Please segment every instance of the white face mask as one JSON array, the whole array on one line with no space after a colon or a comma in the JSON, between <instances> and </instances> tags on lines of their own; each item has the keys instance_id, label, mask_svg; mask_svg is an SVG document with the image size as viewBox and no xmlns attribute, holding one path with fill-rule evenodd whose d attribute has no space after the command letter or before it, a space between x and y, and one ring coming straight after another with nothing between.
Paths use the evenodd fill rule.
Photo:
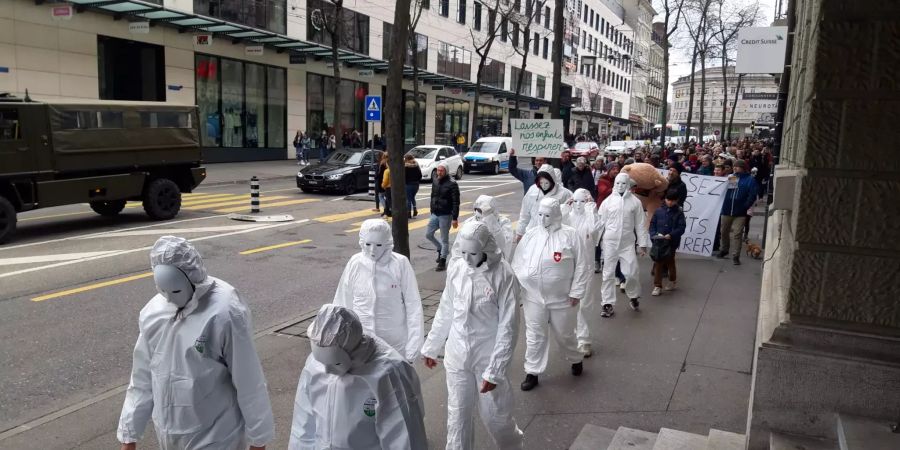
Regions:
<instances>
[{"instance_id":1,"label":"white face mask","mask_svg":"<svg viewBox=\"0 0 900 450\"><path fill-rule=\"evenodd\" d=\"M345 374L350 370L352 360L349 354L343 349L338 346L321 347L311 343L311 348L313 357L324 366L326 373L332 374L340 376Z\"/></svg>"},{"instance_id":2,"label":"white face mask","mask_svg":"<svg viewBox=\"0 0 900 450\"><path fill-rule=\"evenodd\" d=\"M377 261L389 251L389 238L386 233L377 231L370 231L364 240L362 248L364 254L373 260Z\"/></svg>"},{"instance_id":3,"label":"white face mask","mask_svg":"<svg viewBox=\"0 0 900 450\"><path fill-rule=\"evenodd\" d=\"M539 219L540 217L542 227L549 230L553 226L552 212L548 209L540 208L538 212Z\"/></svg>"},{"instance_id":4,"label":"white face mask","mask_svg":"<svg viewBox=\"0 0 900 450\"><path fill-rule=\"evenodd\" d=\"M625 194L629 186L628 182L624 179L619 179L618 176L614 183L614 190L617 194L621 196Z\"/></svg>"},{"instance_id":5,"label":"white face mask","mask_svg":"<svg viewBox=\"0 0 900 450\"><path fill-rule=\"evenodd\" d=\"M485 259L485 254L480 243L471 239L459 239L459 248L462 258L470 268L475 268L480 266Z\"/></svg>"},{"instance_id":6,"label":"white face mask","mask_svg":"<svg viewBox=\"0 0 900 450\"><path fill-rule=\"evenodd\" d=\"M176 267L168 265L158 265L153 270L154 281L160 294L169 302L175 305L179 308L183 308L193 296L195 289L194 285L182 271Z\"/></svg>"},{"instance_id":7,"label":"white face mask","mask_svg":"<svg viewBox=\"0 0 900 450\"><path fill-rule=\"evenodd\" d=\"M585 207L589 201L580 199L576 199L573 203L574 207L573 212L580 215L580 214L584 213L585 209Z\"/></svg>"},{"instance_id":8,"label":"white face mask","mask_svg":"<svg viewBox=\"0 0 900 450\"><path fill-rule=\"evenodd\" d=\"M544 178L539 179L539 186L542 191L546 193L547 192L552 188L552 183L551 181Z\"/></svg>"},{"instance_id":9,"label":"white face mask","mask_svg":"<svg viewBox=\"0 0 900 450\"><path fill-rule=\"evenodd\" d=\"M481 209L475 209L474 212L474 218L478 221L482 221L483 217L484 217L483 213Z\"/></svg>"}]
</instances>

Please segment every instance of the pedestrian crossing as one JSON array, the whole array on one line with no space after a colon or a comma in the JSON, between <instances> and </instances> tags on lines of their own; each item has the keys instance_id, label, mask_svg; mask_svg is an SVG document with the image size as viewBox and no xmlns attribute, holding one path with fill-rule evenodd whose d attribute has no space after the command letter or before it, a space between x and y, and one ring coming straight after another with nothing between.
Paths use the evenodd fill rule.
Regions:
<instances>
[{"instance_id":1,"label":"pedestrian crossing","mask_svg":"<svg viewBox=\"0 0 900 450\"><path fill-rule=\"evenodd\" d=\"M182 195L181 209L189 211L205 211L224 214L250 211L250 198L248 194L229 194L221 193L217 194L205 193L187 193ZM316 198L304 198L298 199L292 196L278 195L268 195L262 194L260 208L271 208L297 205L323 201ZM143 204L139 201L132 201L127 204L126 208L140 208Z\"/></svg>"}]
</instances>

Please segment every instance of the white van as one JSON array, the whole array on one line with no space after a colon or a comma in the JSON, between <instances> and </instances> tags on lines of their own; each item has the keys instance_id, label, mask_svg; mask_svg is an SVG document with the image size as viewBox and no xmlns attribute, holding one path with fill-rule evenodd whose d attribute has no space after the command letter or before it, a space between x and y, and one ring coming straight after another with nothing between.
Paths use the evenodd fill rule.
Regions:
<instances>
[{"instance_id":1,"label":"white van","mask_svg":"<svg viewBox=\"0 0 900 450\"><path fill-rule=\"evenodd\" d=\"M485 137L477 140L465 155L464 160L464 172L469 173L473 171L487 172L495 174L499 174L501 170L508 170L509 160L509 151L512 145L512 141L511 137Z\"/></svg>"}]
</instances>

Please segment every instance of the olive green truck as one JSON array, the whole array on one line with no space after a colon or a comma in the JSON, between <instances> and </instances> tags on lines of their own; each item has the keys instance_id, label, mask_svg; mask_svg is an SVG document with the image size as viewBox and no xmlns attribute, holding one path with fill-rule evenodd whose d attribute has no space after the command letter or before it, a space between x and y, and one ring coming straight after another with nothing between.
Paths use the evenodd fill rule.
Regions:
<instances>
[{"instance_id":1,"label":"olive green truck","mask_svg":"<svg viewBox=\"0 0 900 450\"><path fill-rule=\"evenodd\" d=\"M0 244L9 241L15 232L18 213L41 208L86 203L98 214L111 217L122 211L128 201L141 201L146 214L154 220L167 220L176 216L181 206L181 193L192 192L204 179L207 171L202 167L197 107L161 103L86 101L76 103L31 101L0 95Z\"/></svg>"}]
</instances>

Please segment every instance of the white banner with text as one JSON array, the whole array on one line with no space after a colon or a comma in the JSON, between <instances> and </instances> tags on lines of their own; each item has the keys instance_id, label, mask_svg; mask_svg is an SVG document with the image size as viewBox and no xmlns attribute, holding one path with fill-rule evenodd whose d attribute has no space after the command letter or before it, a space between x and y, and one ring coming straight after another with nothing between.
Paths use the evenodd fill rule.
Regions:
<instances>
[{"instance_id":1,"label":"white banner with text","mask_svg":"<svg viewBox=\"0 0 900 450\"><path fill-rule=\"evenodd\" d=\"M706 256L712 256L712 250L722 207L729 181L727 177L717 177L694 174L685 172L680 176L687 187L687 198L683 207L686 221L686 229L681 241L680 247L677 251L682 253ZM668 170L659 170L666 177Z\"/></svg>"},{"instance_id":2,"label":"white banner with text","mask_svg":"<svg viewBox=\"0 0 900 450\"><path fill-rule=\"evenodd\" d=\"M558 158L563 151L567 149L564 139L562 119L511 119L511 130L512 144L517 156L524 157L541 157Z\"/></svg>"}]
</instances>

